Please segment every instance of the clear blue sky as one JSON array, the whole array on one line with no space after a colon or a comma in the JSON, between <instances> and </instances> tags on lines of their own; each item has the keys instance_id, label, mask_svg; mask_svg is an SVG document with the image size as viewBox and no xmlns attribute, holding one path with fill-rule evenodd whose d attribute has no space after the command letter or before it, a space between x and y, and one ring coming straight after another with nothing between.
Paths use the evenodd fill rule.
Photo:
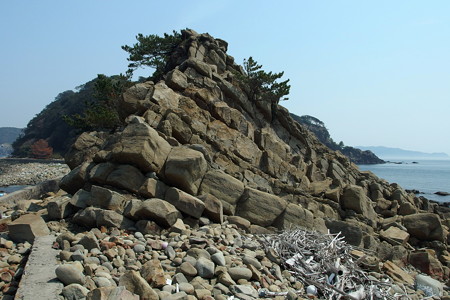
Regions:
<instances>
[{"instance_id":1,"label":"clear blue sky","mask_svg":"<svg viewBox=\"0 0 450 300\"><path fill-rule=\"evenodd\" d=\"M127 55L119 46L134 43L136 33L159 34L188 27L201 33L205 32L229 42L229 53L239 62L251 55L269 71L285 71L285 77L292 79L290 100L282 103L292 112L299 115L313 115L324 122L337 142L342 141L347 145L380 145L429 152L450 152L450 22L450 1L379 1L341 1L337 0L307 1L146 1L88 0L66 1L0 1L0 127L10 126L23 127L61 92L73 88L94 78L99 73L110 75L125 72ZM143 74L150 75L151 70L144 70Z\"/></svg>"}]
</instances>

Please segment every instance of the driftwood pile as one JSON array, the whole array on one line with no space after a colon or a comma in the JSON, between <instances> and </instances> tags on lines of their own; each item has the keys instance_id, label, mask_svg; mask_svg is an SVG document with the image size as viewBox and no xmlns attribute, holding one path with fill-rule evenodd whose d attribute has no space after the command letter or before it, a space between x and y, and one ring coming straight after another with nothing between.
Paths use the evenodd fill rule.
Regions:
<instances>
[{"instance_id":1,"label":"driftwood pile","mask_svg":"<svg viewBox=\"0 0 450 300\"><path fill-rule=\"evenodd\" d=\"M350 253L355 249L345 242L340 234L322 234L299 229L295 229L272 235L266 235L261 239L265 245L274 249L285 266L297 280L301 281L306 287L307 292L311 297L315 296L321 299L350 299L354 300L363 299L409 299L406 294L394 293L392 289L393 285L391 281L382 282L369 275L358 266L362 258L358 258Z\"/></svg>"}]
</instances>

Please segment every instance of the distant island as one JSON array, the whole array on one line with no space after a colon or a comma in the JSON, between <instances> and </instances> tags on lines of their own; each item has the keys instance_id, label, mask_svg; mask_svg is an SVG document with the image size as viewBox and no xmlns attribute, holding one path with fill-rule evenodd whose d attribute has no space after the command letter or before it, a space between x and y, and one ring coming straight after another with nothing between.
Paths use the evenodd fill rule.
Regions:
<instances>
[{"instance_id":1,"label":"distant island","mask_svg":"<svg viewBox=\"0 0 450 300\"><path fill-rule=\"evenodd\" d=\"M365 151L368 150L372 152L379 157L386 160L387 159L450 159L449 155L445 153L428 153L416 151L406 150L398 148L393 148L381 146L356 146L354 147Z\"/></svg>"},{"instance_id":2,"label":"distant island","mask_svg":"<svg viewBox=\"0 0 450 300\"><path fill-rule=\"evenodd\" d=\"M9 127L0 127L0 157L7 156L11 154L13 150L12 145L12 144L20 135L23 131L23 129L21 128Z\"/></svg>"}]
</instances>

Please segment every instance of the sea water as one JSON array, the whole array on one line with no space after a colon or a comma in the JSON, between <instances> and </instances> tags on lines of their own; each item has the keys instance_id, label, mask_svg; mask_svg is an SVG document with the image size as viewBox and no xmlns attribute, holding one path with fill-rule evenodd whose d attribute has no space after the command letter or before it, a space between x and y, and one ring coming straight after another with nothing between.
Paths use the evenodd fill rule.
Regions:
<instances>
[{"instance_id":1,"label":"sea water","mask_svg":"<svg viewBox=\"0 0 450 300\"><path fill-rule=\"evenodd\" d=\"M433 194L438 191L450 193L450 160L416 160L414 161L410 159L406 160L400 160L396 159L395 163L391 162L385 164L367 165L358 165L361 171L370 171L379 177L384 179L391 183L397 183L405 189L418 190L424 194L418 194L418 196L425 196L428 199L443 202L450 202L450 196L441 196Z\"/></svg>"}]
</instances>

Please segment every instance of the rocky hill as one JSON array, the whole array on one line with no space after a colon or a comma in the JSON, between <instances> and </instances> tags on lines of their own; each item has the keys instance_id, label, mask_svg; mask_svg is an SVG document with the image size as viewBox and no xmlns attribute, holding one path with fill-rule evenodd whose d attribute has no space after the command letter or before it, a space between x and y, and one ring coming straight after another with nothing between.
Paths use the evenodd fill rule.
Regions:
<instances>
[{"instance_id":1,"label":"rocky hill","mask_svg":"<svg viewBox=\"0 0 450 300\"><path fill-rule=\"evenodd\" d=\"M335 247L341 239L334 237L324 245L318 237L304 242L318 244L317 250L306 250L304 256L274 250L279 242L263 246L252 242L249 236L241 236L238 230L253 234L270 233L295 227L316 231L325 236L329 233L340 233L347 242L361 250L353 253L358 256L346 260L371 272L369 282L383 282L399 295L406 294L417 299L436 287L438 295L446 295L440 283L426 283L426 291L417 291L414 281L418 272L425 273L444 283L448 280L450 258L447 241L450 210L403 190L400 186L383 181L369 172L361 172L347 157L326 147L308 130L293 119L285 108L266 101L250 101L235 81L235 74L243 70L227 52L227 42L186 29L182 34L182 41L173 52L168 65L172 67L159 82L148 81L134 85L123 94L120 102L121 112L126 121L125 128L114 133L92 132L81 134L65 158L72 171L59 184L68 194L55 198L46 206L48 226L55 228L55 221L80 227L91 232L75 236L65 232L58 237L63 264L56 273L68 290L77 290L91 296L125 292L114 285L124 286L128 291L149 299L189 299L226 299L232 295L243 300L278 296L277 292L290 293L287 299L298 299L296 293L304 295L304 286L315 285L319 297L358 299L375 293L371 284L346 286L340 279L351 270L340 267L341 257L327 265L321 274L328 274L324 283L311 281L308 263L315 259L320 248L328 248L340 255ZM282 253L291 257L288 261L280 260ZM265 288L265 292L256 293L258 288Z\"/></svg>"},{"instance_id":2,"label":"rocky hill","mask_svg":"<svg viewBox=\"0 0 450 300\"><path fill-rule=\"evenodd\" d=\"M324 123L318 119L314 117L306 115L304 116L298 116L291 113L291 117L298 122L304 126L309 130L325 145L332 150L339 151L346 156L353 162L356 164L380 164L385 163L385 161L376 156L372 151L368 150L363 150L349 146L344 146L343 142L337 143L332 139Z\"/></svg>"}]
</instances>

